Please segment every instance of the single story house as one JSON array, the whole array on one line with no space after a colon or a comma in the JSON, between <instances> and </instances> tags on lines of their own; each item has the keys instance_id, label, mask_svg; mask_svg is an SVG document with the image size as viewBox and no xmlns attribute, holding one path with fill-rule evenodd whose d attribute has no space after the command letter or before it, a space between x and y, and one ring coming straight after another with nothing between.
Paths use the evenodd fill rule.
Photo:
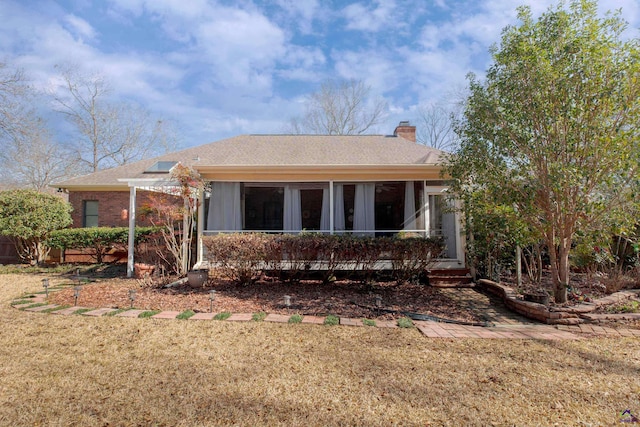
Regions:
<instances>
[{"instance_id":1,"label":"single story house","mask_svg":"<svg viewBox=\"0 0 640 427\"><path fill-rule=\"evenodd\" d=\"M54 185L67 193L73 208L73 227L108 226L129 226L132 230L137 221L135 213L144 202L145 190L157 189L168 184L170 169L179 162L194 169L211 184L210 191L200 194L201 206L197 230L198 242L197 263L203 263L202 236L213 233L250 231L296 233L303 230L327 233L352 233L377 236L406 232L427 236L442 235L446 244L446 255L439 261L438 268L464 269L465 263L459 214L447 208L447 183L441 176L442 151L416 143L416 127L401 121L392 135L242 135L74 178ZM129 242L129 272L133 269L133 243Z\"/></svg>"}]
</instances>

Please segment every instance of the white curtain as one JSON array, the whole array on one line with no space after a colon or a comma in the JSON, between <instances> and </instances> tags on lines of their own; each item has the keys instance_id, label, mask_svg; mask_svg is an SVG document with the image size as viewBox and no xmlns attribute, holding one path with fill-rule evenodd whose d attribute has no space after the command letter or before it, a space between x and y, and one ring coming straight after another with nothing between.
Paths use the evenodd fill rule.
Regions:
<instances>
[{"instance_id":1,"label":"white curtain","mask_svg":"<svg viewBox=\"0 0 640 427\"><path fill-rule=\"evenodd\" d=\"M301 204L300 189L286 185L284 189L283 225L284 231L302 231L302 219Z\"/></svg>"},{"instance_id":2,"label":"white curtain","mask_svg":"<svg viewBox=\"0 0 640 427\"><path fill-rule=\"evenodd\" d=\"M414 181L408 181L405 185L404 212L403 230L416 230L416 215L415 202Z\"/></svg>"},{"instance_id":3,"label":"white curtain","mask_svg":"<svg viewBox=\"0 0 640 427\"><path fill-rule=\"evenodd\" d=\"M237 231L242 230L242 216L240 194L240 182L213 182L207 221L207 230L226 231Z\"/></svg>"},{"instance_id":4,"label":"white curtain","mask_svg":"<svg viewBox=\"0 0 640 427\"><path fill-rule=\"evenodd\" d=\"M364 184L355 184L354 210L353 229L356 231L375 231L375 183L366 183ZM370 233L360 233L363 234L372 234Z\"/></svg>"},{"instance_id":5,"label":"white curtain","mask_svg":"<svg viewBox=\"0 0 640 427\"><path fill-rule=\"evenodd\" d=\"M320 230L325 232L330 230L330 190L324 187L322 197L322 202L320 224Z\"/></svg>"},{"instance_id":6,"label":"white curtain","mask_svg":"<svg viewBox=\"0 0 640 427\"><path fill-rule=\"evenodd\" d=\"M335 184L334 189L334 230L339 231L345 231L345 222L344 199L344 184Z\"/></svg>"},{"instance_id":7,"label":"white curtain","mask_svg":"<svg viewBox=\"0 0 640 427\"><path fill-rule=\"evenodd\" d=\"M344 199L343 184L334 184L334 231L345 231ZM330 230L330 190L326 188L323 191L323 195L321 217L321 222L320 226L321 230L326 231Z\"/></svg>"}]
</instances>

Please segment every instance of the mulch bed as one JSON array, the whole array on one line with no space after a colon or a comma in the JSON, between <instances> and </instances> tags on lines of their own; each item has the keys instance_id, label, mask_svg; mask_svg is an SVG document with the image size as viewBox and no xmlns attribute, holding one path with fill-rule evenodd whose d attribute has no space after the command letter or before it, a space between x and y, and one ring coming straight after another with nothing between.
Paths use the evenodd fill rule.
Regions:
<instances>
[{"instance_id":1,"label":"mulch bed","mask_svg":"<svg viewBox=\"0 0 640 427\"><path fill-rule=\"evenodd\" d=\"M632 289L640 287L640 282L636 279L626 276L620 276L614 279L605 276L597 273L591 274L576 272L572 272L570 278L570 286L568 290L568 299L567 303L561 305L565 306L578 304L584 302L589 302L606 296L614 292L624 289ZM548 293L551 297L551 302L553 305L553 285L548 270L543 276L540 284L532 283L525 274L523 277L523 283L518 287L515 275L506 276L501 278L501 283L510 287L520 293L531 293L536 294L542 292Z\"/></svg>"},{"instance_id":2,"label":"mulch bed","mask_svg":"<svg viewBox=\"0 0 640 427\"><path fill-rule=\"evenodd\" d=\"M326 315L331 314L343 317L388 320L404 317L401 313L388 313L375 308L375 295L382 296L382 307L389 310L415 312L449 319L465 321L482 321L480 317L447 296L451 290L446 291L428 286L385 282L367 286L356 281L342 280L327 284L314 280L304 280L297 283L289 283L266 279L251 285L238 285L222 278L212 278L202 289L193 289L187 284L167 288L146 284L143 280L127 279L111 279L94 281L83 286L77 304L86 307L103 307L126 308L130 307L129 290L136 289L134 307L142 309L173 310L182 311L190 309L196 312L210 312L209 290L216 290L213 312L252 313L266 312L279 314ZM74 305L73 288L68 288L51 294L50 301L57 304ZM291 295L291 305L288 309L284 304L284 295Z\"/></svg>"}]
</instances>

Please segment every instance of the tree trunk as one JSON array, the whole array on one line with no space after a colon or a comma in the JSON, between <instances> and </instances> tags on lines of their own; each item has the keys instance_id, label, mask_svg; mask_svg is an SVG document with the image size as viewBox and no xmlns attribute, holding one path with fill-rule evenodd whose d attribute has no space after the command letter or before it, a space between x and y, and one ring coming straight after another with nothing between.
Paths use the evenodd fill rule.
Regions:
<instances>
[{"instance_id":1,"label":"tree trunk","mask_svg":"<svg viewBox=\"0 0 640 427\"><path fill-rule=\"evenodd\" d=\"M556 303L565 303L567 300L567 289L570 279L569 272L570 268L569 259L569 255L571 244L571 239L566 238L561 240L559 247L558 259L559 267L559 280L555 287L555 297Z\"/></svg>"},{"instance_id":2,"label":"tree trunk","mask_svg":"<svg viewBox=\"0 0 640 427\"><path fill-rule=\"evenodd\" d=\"M547 246L549 254L550 262L550 270L551 278L554 290L554 298L556 303L561 302L562 297L562 293L559 291L561 287L560 285L558 263L558 253L555 244L552 242L547 242ZM566 302L566 295L565 300Z\"/></svg>"},{"instance_id":3,"label":"tree trunk","mask_svg":"<svg viewBox=\"0 0 640 427\"><path fill-rule=\"evenodd\" d=\"M522 250L519 244L516 247L516 274L518 288L522 286Z\"/></svg>"}]
</instances>

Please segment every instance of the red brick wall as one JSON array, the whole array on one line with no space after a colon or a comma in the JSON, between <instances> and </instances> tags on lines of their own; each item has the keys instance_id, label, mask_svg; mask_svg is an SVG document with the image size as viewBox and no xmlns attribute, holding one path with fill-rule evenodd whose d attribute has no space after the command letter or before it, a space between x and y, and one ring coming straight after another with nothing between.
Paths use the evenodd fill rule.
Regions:
<instances>
[{"instance_id":1,"label":"red brick wall","mask_svg":"<svg viewBox=\"0 0 640 427\"><path fill-rule=\"evenodd\" d=\"M128 190L126 191L69 191L69 202L74 210L71 212L73 222L72 227L79 228L83 226L83 201L87 200L94 201L98 201L98 225L101 227L127 227L129 219L129 198L130 194ZM138 191L136 197L136 210L139 214L141 206L148 202L150 193L145 191ZM143 226L151 224L147 221L143 221L138 217L135 224Z\"/></svg>"}]
</instances>

